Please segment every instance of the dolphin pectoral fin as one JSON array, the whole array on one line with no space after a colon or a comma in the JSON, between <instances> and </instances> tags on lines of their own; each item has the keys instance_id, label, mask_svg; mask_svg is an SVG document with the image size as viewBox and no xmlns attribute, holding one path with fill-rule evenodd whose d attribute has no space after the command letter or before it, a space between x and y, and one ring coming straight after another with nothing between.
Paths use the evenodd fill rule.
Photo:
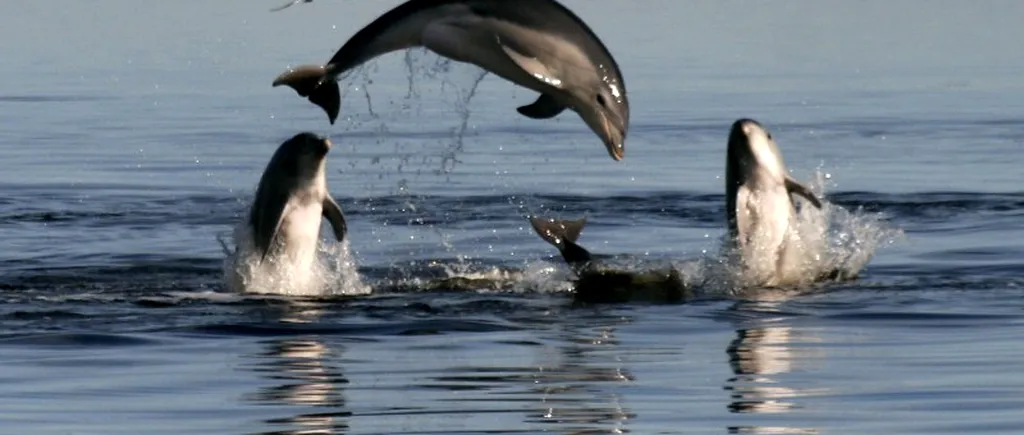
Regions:
<instances>
[{"instance_id":1,"label":"dolphin pectoral fin","mask_svg":"<svg viewBox=\"0 0 1024 435\"><path fill-rule=\"evenodd\" d=\"M347 224L343 213L339 205L329 196L323 200L323 216L327 219L331 226L335 237L338 242L340 242L344 240L347 234Z\"/></svg>"},{"instance_id":2,"label":"dolphin pectoral fin","mask_svg":"<svg viewBox=\"0 0 1024 435\"><path fill-rule=\"evenodd\" d=\"M531 217L530 222L536 233L544 240L558 248L565 261L572 266L580 266L590 261L592 257L588 251L575 243L579 236L586 222L586 218L575 220L560 220Z\"/></svg>"},{"instance_id":3,"label":"dolphin pectoral fin","mask_svg":"<svg viewBox=\"0 0 1024 435\"><path fill-rule=\"evenodd\" d=\"M326 113L332 125L340 112L340 90L338 84L332 77L328 77L326 67L317 65L303 65L288 71L280 75L273 81L272 86L286 85L294 89L300 96L307 97L309 101L322 108Z\"/></svg>"},{"instance_id":4,"label":"dolphin pectoral fin","mask_svg":"<svg viewBox=\"0 0 1024 435\"><path fill-rule=\"evenodd\" d=\"M560 89L562 88L562 80L542 62L538 59L522 53L506 44L499 37L499 45L512 61L530 75L550 86Z\"/></svg>"},{"instance_id":5,"label":"dolphin pectoral fin","mask_svg":"<svg viewBox=\"0 0 1024 435\"><path fill-rule=\"evenodd\" d=\"M537 119L549 119L558 115L568 107L559 103L554 97L549 94L541 94L534 103L518 107L517 111L521 114L530 118Z\"/></svg>"},{"instance_id":6,"label":"dolphin pectoral fin","mask_svg":"<svg viewBox=\"0 0 1024 435\"><path fill-rule=\"evenodd\" d=\"M810 189L787 175L785 181L785 187L790 194L796 194L806 199L816 208L821 209L822 205L820 201Z\"/></svg>"}]
</instances>

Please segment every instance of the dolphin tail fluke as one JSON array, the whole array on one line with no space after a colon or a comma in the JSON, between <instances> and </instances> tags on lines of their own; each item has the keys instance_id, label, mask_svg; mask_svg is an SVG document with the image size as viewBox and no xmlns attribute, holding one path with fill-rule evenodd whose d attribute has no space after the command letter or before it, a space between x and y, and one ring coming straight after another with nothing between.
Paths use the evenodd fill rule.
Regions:
<instances>
[{"instance_id":1,"label":"dolphin tail fluke","mask_svg":"<svg viewBox=\"0 0 1024 435\"><path fill-rule=\"evenodd\" d=\"M814 193L809 188L790 177L788 175L785 180L785 186L788 192L789 193L798 195L804 198L812 204L816 208L821 209L822 205L820 201Z\"/></svg>"},{"instance_id":2,"label":"dolphin tail fluke","mask_svg":"<svg viewBox=\"0 0 1024 435\"><path fill-rule=\"evenodd\" d=\"M564 259L571 265L577 265L591 260L591 255L587 250L575 243L586 223L586 218L575 220L559 220L547 218L531 217L529 222L538 235L544 240L558 248Z\"/></svg>"},{"instance_id":3,"label":"dolphin tail fluke","mask_svg":"<svg viewBox=\"0 0 1024 435\"><path fill-rule=\"evenodd\" d=\"M549 243L561 249L566 242L574 243L578 238L586 222L586 218L575 220L560 220L548 218L542 218L534 216L529 218L531 225L540 237Z\"/></svg>"},{"instance_id":4,"label":"dolphin tail fluke","mask_svg":"<svg viewBox=\"0 0 1024 435\"><path fill-rule=\"evenodd\" d=\"M337 82L327 75L325 67L316 65L304 65L290 70L278 76L274 81L272 86L286 85L294 89L300 96L307 97L310 101L323 109L327 113L331 125L335 122L340 110L340 91Z\"/></svg>"}]
</instances>

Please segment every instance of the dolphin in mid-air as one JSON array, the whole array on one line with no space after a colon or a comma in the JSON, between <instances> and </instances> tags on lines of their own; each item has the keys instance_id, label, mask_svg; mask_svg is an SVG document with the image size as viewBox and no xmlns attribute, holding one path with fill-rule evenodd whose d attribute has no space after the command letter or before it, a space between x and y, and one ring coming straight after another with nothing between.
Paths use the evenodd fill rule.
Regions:
<instances>
[{"instance_id":1,"label":"dolphin in mid-air","mask_svg":"<svg viewBox=\"0 0 1024 435\"><path fill-rule=\"evenodd\" d=\"M340 111L339 76L383 54L415 47L424 47L444 57L478 66L507 80L541 94L534 102L517 108L519 113L533 119L551 119L568 108L576 112L604 143L610 156L615 160L624 159L624 142L628 130L630 113L625 84L618 64L599 38L577 15L555 0L410 0L385 13L354 34L325 65L307 65L295 67L277 77L272 86L286 85L325 110L332 125Z\"/></svg>"}]
</instances>

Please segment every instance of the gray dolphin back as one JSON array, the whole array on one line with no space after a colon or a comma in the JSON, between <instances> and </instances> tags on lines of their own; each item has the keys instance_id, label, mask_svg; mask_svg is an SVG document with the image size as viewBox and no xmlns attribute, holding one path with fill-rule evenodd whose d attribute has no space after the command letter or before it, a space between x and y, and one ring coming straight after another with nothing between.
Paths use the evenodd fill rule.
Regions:
<instances>
[{"instance_id":1,"label":"gray dolphin back","mask_svg":"<svg viewBox=\"0 0 1024 435\"><path fill-rule=\"evenodd\" d=\"M261 262L268 254L285 214L285 210L295 188L294 183L281 182L270 177L264 177L260 183L249 216L249 222L255 247L260 256Z\"/></svg>"},{"instance_id":2,"label":"gray dolphin back","mask_svg":"<svg viewBox=\"0 0 1024 435\"><path fill-rule=\"evenodd\" d=\"M248 220L254 245L262 260L266 258L283 221L292 198L300 187L299 178L301 174L299 147L302 142L322 140L313 133L304 132L298 134L281 144L272 156L261 177L249 214Z\"/></svg>"},{"instance_id":3,"label":"gray dolphin back","mask_svg":"<svg viewBox=\"0 0 1024 435\"><path fill-rule=\"evenodd\" d=\"M745 181L740 163L745 153L749 152L748 139L743 129L744 122L757 122L750 119L739 119L733 123L728 139L726 158L725 188L727 225L729 230L730 239L734 240L739 236L737 226L737 200L736 195L739 188Z\"/></svg>"}]
</instances>

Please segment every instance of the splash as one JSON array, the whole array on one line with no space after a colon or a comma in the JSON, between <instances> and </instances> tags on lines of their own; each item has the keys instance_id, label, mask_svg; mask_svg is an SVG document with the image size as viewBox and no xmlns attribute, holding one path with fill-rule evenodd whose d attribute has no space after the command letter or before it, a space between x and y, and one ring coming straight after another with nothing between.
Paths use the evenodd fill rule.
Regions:
<instances>
[{"instance_id":1,"label":"splash","mask_svg":"<svg viewBox=\"0 0 1024 435\"><path fill-rule=\"evenodd\" d=\"M818 282L829 280L836 281L856 278L880 248L896 243L904 238L902 230L890 226L881 213L871 213L859 208L853 212L824 199L820 210L810 206L799 206L790 233L781 276L777 277L777 287L799 292ZM764 295L756 289L765 281L761 277L738 265L735 253L730 248L726 235L722 237L718 255L705 260L705 266L699 273L704 293L737 296ZM819 169L809 186L819 198L824 198L826 181L831 176Z\"/></svg>"},{"instance_id":2,"label":"splash","mask_svg":"<svg viewBox=\"0 0 1024 435\"><path fill-rule=\"evenodd\" d=\"M358 179L365 191L373 193L385 188L389 194L402 198L404 205L399 211L409 214L414 220L424 206L424 198L416 191L424 185L449 182L462 160L467 137L474 135L471 106L488 73L475 65L454 61L421 48L405 50L401 65L391 65L389 59L375 59L341 77L343 91L365 99L365 103L358 98L342 98L355 107L345 111L345 130L357 134L370 133L371 141L352 141L352 149L368 155L368 167L359 167L359 159L347 159L352 172L365 171L371 173ZM403 65L407 84L396 96L394 86L375 87L372 77L386 68L380 64L387 64L386 69ZM376 239L384 240L394 238L396 230L386 224L371 230ZM439 233L451 216L444 212L441 224L431 223L424 226ZM366 203L373 206L372 200Z\"/></svg>"},{"instance_id":3,"label":"splash","mask_svg":"<svg viewBox=\"0 0 1024 435\"><path fill-rule=\"evenodd\" d=\"M309 261L292 261L276 256L269 256L261 262L253 246L250 228L242 222L233 231L234 250L230 250L225 242L220 242L226 255L223 265L225 285L231 291L241 293L274 294L293 296L327 296L367 294L371 292L370 287L364 284L359 274L347 240L337 243L319 240L314 254Z\"/></svg>"}]
</instances>

